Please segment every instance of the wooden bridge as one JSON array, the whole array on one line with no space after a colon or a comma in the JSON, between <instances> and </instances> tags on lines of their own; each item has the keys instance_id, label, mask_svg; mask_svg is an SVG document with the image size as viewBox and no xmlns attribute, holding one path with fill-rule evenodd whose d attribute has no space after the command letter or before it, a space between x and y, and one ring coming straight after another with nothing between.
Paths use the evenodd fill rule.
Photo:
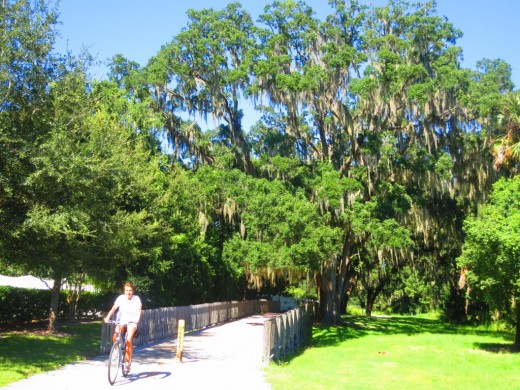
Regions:
<instances>
[{"instance_id":1,"label":"wooden bridge","mask_svg":"<svg viewBox=\"0 0 520 390\"><path fill-rule=\"evenodd\" d=\"M263 337L263 323L275 314L264 313L246 317L230 322L186 334L184 338L184 349L182 363L176 360L176 339L167 339L157 342L135 347L132 369L128 377L119 376L114 386L110 385L107 378L106 356L102 355L96 358L67 365L60 369L37 375L14 383L3 388L13 390L43 388L51 388L55 390L68 390L89 389L93 390L112 389L122 386L126 389L151 389L155 390L168 389L245 389L262 390L271 388L264 376L262 359Z\"/></svg>"},{"instance_id":2,"label":"wooden bridge","mask_svg":"<svg viewBox=\"0 0 520 390\"><path fill-rule=\"evenodd\" d=\"M295 308L280 314L280 303L266 300L249 300L247 301L234 301L144 310L139 325L140 336L133 341L136 346L143 345L170 337L177 337L180 319L184 321L185 325L184 331L189 332L198 330L232 321L248 316L265 313L278 313L272 316L262 325L263 331L262 341L263 339L262 359L265 364L272 360L279 360L304 347L311 340L312 320L317 310L317 302L300 302ZM100 353L107 355L110 349L114 325L103 324L101 336Z\"/></svg>"},{"instance_id":3,"label":"wooden bridge","mask_svg":"<svg viewBox=\"0 0 520 390\"><path fill-rule=\"evenodd\" d=\"M298 341L303 344L305 336L300 331L292 330L303 324L304 317L298 315L303 308L299 307L284 313L261 312L189 332L184 335L182 362L176 359L177 345L177 336L171 336L141 344L135 347L131 373L127 378L119 377L113 387L108 383L107 374L106 355L102 354L96 358L67 365L61 369L37 375L14 383L4 388L13 390L41 388L53 388L54 390L107 389L122 385L126 388L134 388L159 390L164 389L244 389L262 390L271 388L265 378L263 369L268 361L278 355L284 354L295 348ZM200 312L200 307L194 307Z\"/></svg>"}]
</instances>

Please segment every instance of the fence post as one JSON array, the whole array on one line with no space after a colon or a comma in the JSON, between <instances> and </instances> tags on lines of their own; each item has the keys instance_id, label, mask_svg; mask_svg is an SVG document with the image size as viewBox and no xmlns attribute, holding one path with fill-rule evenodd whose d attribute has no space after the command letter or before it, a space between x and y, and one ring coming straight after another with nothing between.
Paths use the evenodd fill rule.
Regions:
<instances>
[{"instance_id":1,"label":"fence post","mask_svg":"<svg viewBox=\"0 0 520 390\"><path fill-rule=\"evenodd\" d=\"M283 330L282 332L283 325L282 318L283 317L279 316L275 318L275 335L274 350L273 359L277 360L282 356L283 340Z\"/></svg>"},{"instance_id":2,"label":"fence post","mask_svg":"<svg viewBox=\"0 0 520 390\"><path fill-rule=\"evenodd\" d=\"M178 362L182 362L183 346L185 322L182 318L179 321L177 337L177 346L176 359Z\"/></svg>"},{"instance_id":3,"label":"fence post","mask_svg":"<svg viewBox=\"0 0 520 390\"><path fill-rule=\"evenodd\" d=\"M104 355L108 354L110 349L112 340L111 341L112 329L112 324L108 324L103 321L102 323L101 334L100 352L103 356Z\"/></svg>"},{"instance_id":4,"label":"fence post","mask_svg":"<svg viewBox=\"0 0 520 390\"><path fill-rule=\"evenodd\" d=\"M296 309L292 309L288 314L288 318L289 330L288 334L289 338L289 351L291 354L295 352L296 348L295 341L295 336L296 328L297 324L295 320L296 314Z\"/></svg>"},{"instance_id":5,"label":"fence post","mask_svg":"<svg viewBox=\"0 0 520 390\"><path fill-rule=\"evenodd\" d=\"M275 335L275 321L271 319L264 322L263 350L262 363L268 365L274 353L273 351Z\"/></svg>"},{"instance_id":6,"label":"fence post","mask_svg":"<svg viewBox=\"0 0 520 390\"><path fill-rule=\"evenodd\" d=\"M266 364L271 360L283 360L290 355L307 346L311 343L312 338L313 312L313 306L308 303L304 303L303 305L277 316L264 322L264 348L262 357L262 361ZM272 351L268 354L268 350Z\"/></svg>"},{"instance_id":7,"label":"fence post","mask_svg":"<svg viewBox=\"0 0 520 390\"><path fill-rule=\"evenodd\" d=\"M280 329L279 327L280 335L280 344L281 348L280 353L280 358L285 359L288 354L287 332L287 313L283 313L280 318Z\"/></svg>"},{"instance_id":8,"label":"fence post","mask_svg":"<svg viewBox=\"0 0 520 390\"><path fill-rule=\"evenodd\" d=\"M302 314L302 309L303 308L299 307L295 309L295 325L294 342L294 346L295 350L299 350L301 347L301 339L302 321L302 317L301 312Z\"/></svg>"}]
</instances>

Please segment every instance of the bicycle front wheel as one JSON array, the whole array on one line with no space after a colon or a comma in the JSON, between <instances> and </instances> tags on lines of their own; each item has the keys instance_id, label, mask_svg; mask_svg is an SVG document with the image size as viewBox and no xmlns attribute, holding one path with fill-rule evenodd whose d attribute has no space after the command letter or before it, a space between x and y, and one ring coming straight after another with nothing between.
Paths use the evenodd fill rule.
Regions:
<instances>
[{"instance_id":1,"label":"bicycle front wheel","mask_svg":"<svg viewBox=\"0 0 520 390\"><path fill-rule=\"evenodd\" d=\"M118 343L117 342L112 345L108 361L108 379L110 384L113 385L116 380L121 359L121 351Z\"/></svg>"}]
</instances>

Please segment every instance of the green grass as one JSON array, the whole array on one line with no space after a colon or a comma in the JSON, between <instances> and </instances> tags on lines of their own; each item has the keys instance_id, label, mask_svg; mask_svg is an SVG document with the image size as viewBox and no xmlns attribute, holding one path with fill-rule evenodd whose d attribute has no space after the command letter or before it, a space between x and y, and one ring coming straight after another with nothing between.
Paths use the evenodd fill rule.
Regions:
<instances>
[{"instance_id":1,"label":"green grass","mask_svg":"<svg viewBox=\"0 0 520 390\"><path fill-rule=\"evenodd\" d=\"M274 389L304 390L309 389L420 389L510 389L517 385L520 374L520 354L512 351L512 337L510 333L488 329L482 327L452 326L430 317L407 317L369 318L361 316L347 316L346 327L316 326L313 331L313 345L285 363L270 365L266 370L267 379ZM100 347L100 322L66 326L62 327L58 336L39 335L32 332L7 332L0 334L0 387L38 373L55 369L65 364L97 355Z\"/></svg>"},{"instance_id":2,"label":"green grass","mask_svg":"<svg viewBox=\"0 0 520 390\"><path fill-rule=\"evenodd\" d=\"M313 331L313 345L287 362L278 364L271 364L266 370L267 379L275 389L287 389L289 383L292 390L319 389L442 389L511 389L518 385L520 374L520 354L513 351L511 334L478 327L447 325L436 319L415 317L370 318L357 316L348 316L346 327L316 326Z\"/></svg>"},{"instance_id":3,"label":"green grass","mask_svg":"<svg viewBox=\"0 0 520 390\"><path fill-rule=\"evenodd\" d=\"M101 322L61 326L58 335L54 336L45 335L40 332L23 331L0 333L0 387L38 373L57 369L65 364L95 356L99 353Z\"/></svg>"}]
</instances>

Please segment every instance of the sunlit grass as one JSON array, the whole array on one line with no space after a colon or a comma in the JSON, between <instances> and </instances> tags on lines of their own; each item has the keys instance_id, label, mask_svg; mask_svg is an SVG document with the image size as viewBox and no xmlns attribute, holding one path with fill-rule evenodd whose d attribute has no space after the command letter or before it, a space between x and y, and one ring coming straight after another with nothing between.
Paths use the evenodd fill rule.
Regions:
<instances>
[{"instance_id":1,"label":"sunlit grass","mask_svg":"<svg viewBox=\"0 0 520 390\"><path fill-rule=\"evenodd\" d=\"M412 317L372 318L349 316L345 327L316 326L313 333L313 346L286 363L272 364L266 370L267 377L274 389L287 389L289 383L291 389L445 389L511 389L511 383L517 383L520 375L520 354L512 352L512 339L510 334L486 329L447 325L436 319Z\"/></svg>"},{"instance_id":2,"label":"sunlit grass","mask_svg":"<svg viewBox=\"0 0 520 390\"><path fill-rule=\"evenodd\" d=\"M369 318L362 316L349 316L345 318L347 326L315 326L313 332L313 345L302 353L285 363L270 365L266 371L267 379L274 389L331 389L512 389L520 376L520 354L512 351L512 337L510 333L481 327L457 326L446 324L432 316L425 315L412 317L388 317ZM0 335L0 387L10 383L41 372L56 369L65 364L98 354L100 339L100 322L63 327L61 336L49 336L9 332Z\"/></svg>"},{"instance_id":3,"label":"sunlit grass","mask_svg":"<svg viewBox=\"0 0 520 390\"><path fill-rule=\"evenodd\" d=\"M29 332L7 332L0 334L0 386L19 380L38 373L55 369L65 364L94 356L98 353L99 349L101 323L90 323L65 326L61 327L59 335L51 336Z\"/></svg>"}]
</instances>

